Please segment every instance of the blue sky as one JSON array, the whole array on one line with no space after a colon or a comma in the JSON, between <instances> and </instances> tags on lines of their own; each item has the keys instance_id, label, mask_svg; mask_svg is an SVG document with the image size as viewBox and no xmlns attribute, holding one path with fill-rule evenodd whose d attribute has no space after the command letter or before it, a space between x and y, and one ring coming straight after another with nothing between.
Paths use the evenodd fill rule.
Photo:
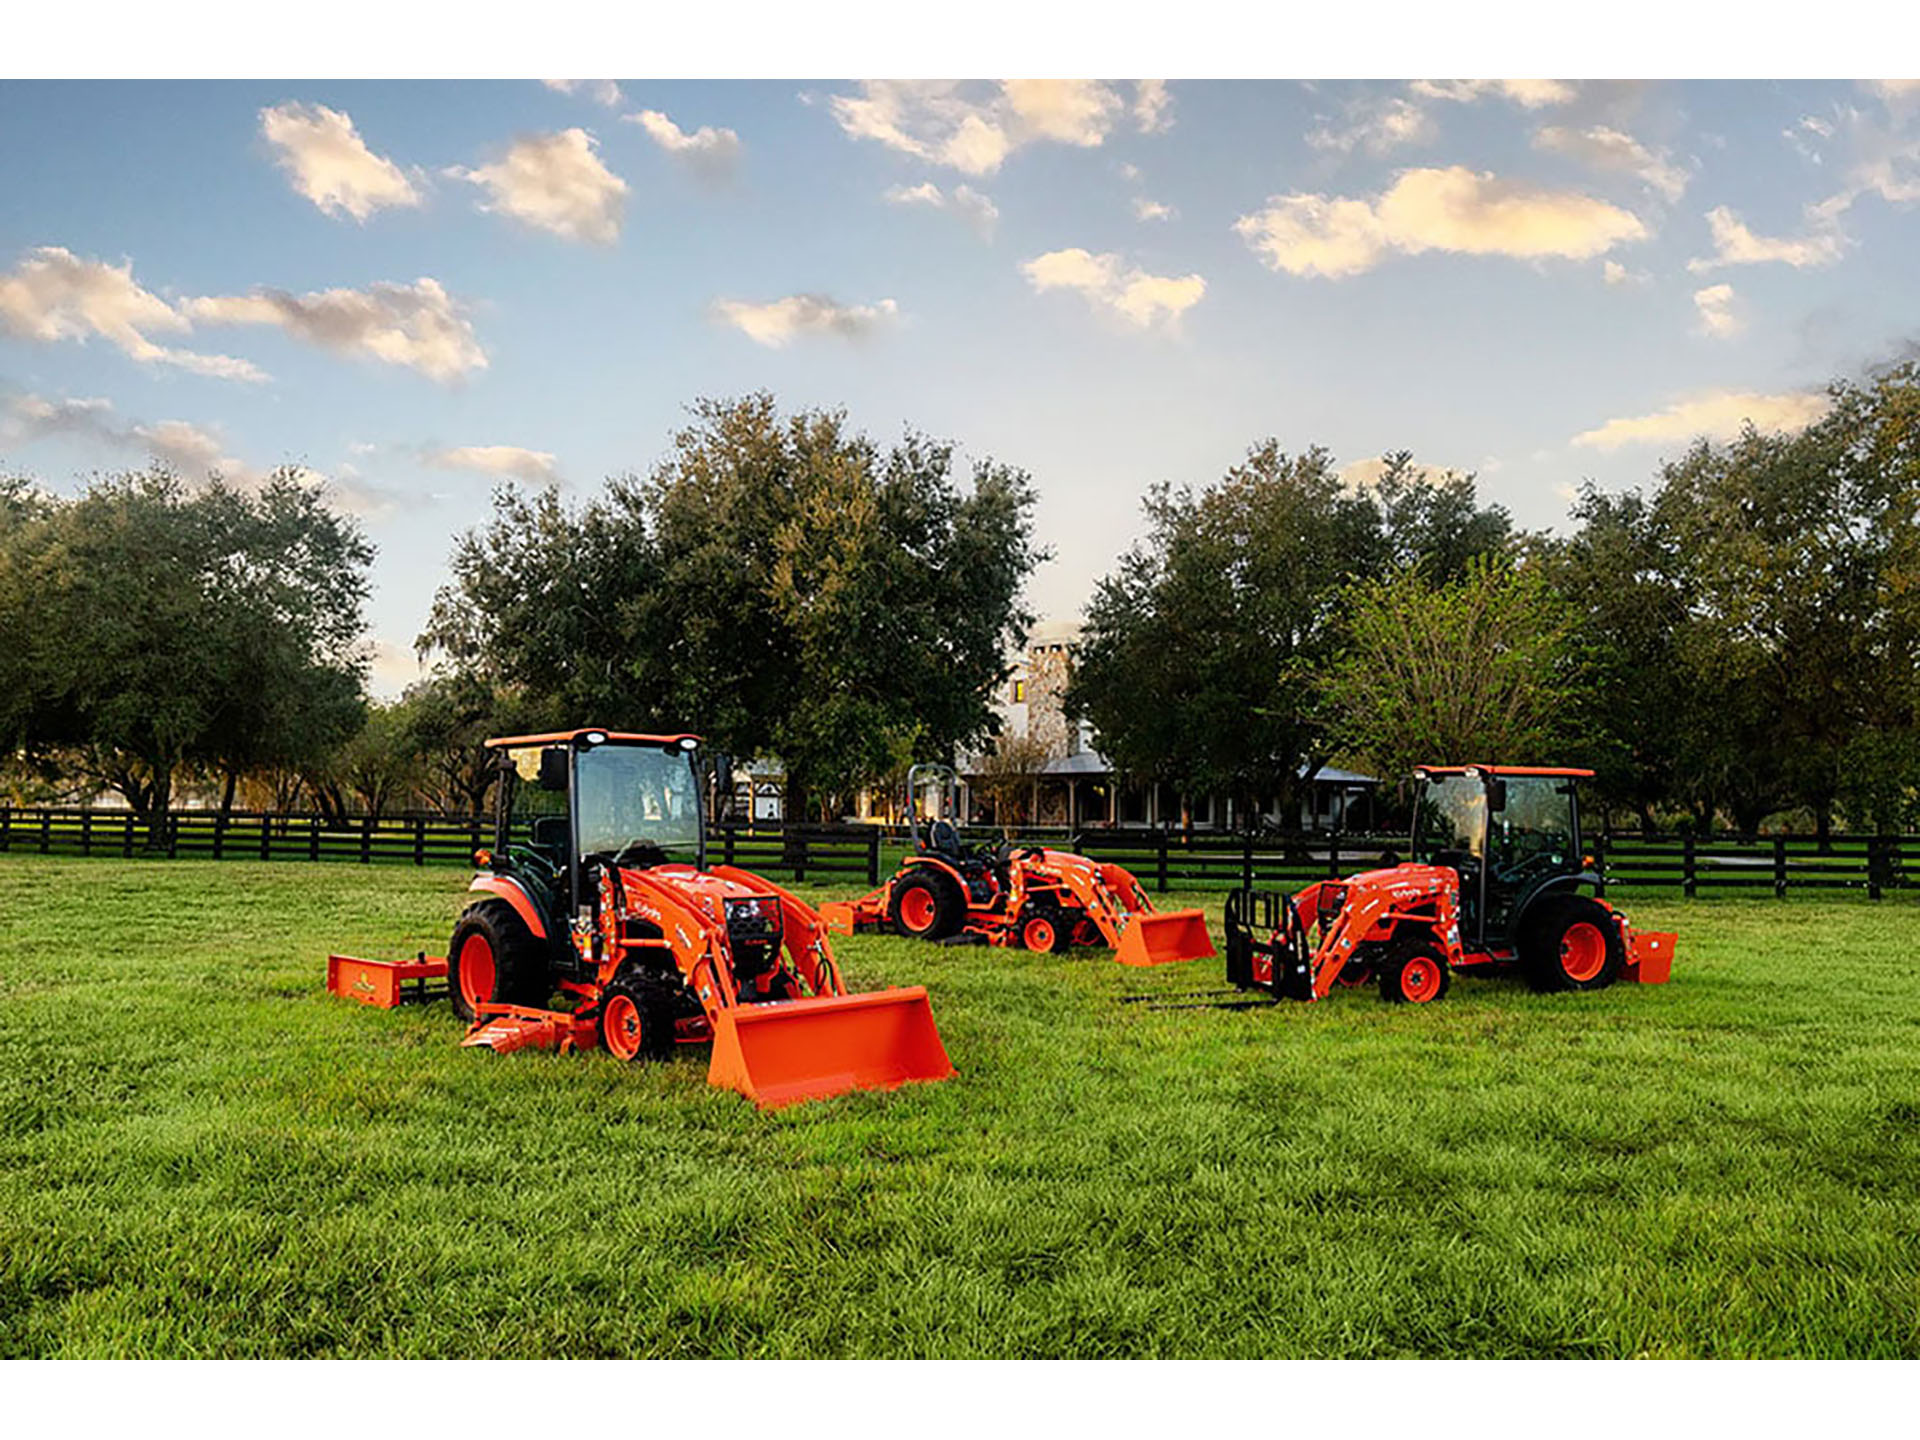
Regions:
<instances>
[{"instance_id":1,"label":"blue sky","mask_svg":"<svg viewBox=\"0 0 1920 1440\"><path fill-rule=\"evenodd\" d=\"M0 462L59 490L158 453L192 474L213 465L244 479L286 462L301 465L359 515L377 544L375 689L398 689L454 535L484 519L493 485L558 480L575 496L657 459L693 397L770 389L788 406L837 405L883 442L907 424L1031 471L1040 489L1040 538L1057 553L1031 587L1043 615L1071 617L1140 529L1139 498L1155 480L1210 482L1261 437L1328 446L1356 477L1386 448L1480 475L1481 491L1531 527L1562 522L1573 486L1640 484L1695 431L1806 423L1825 379L1898 354L1920 330L1920 86L1882 82L979 82L950 87L825 80L812 82L17 82L0 85Z\"/></svg>"}]
</instances>

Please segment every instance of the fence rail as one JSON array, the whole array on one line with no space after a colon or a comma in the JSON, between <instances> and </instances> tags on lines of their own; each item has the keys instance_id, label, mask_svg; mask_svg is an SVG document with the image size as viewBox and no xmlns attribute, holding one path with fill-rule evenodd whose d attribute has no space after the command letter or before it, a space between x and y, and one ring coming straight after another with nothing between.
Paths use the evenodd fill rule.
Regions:
<instances>
[{"instance_id":1,"label":"fence rail","mask_svg":"<svg viewBox=\"0 0 1920 1440\"><path fill-rule=\"evenodd\" d=\"M465 866L493 834L487 818L413 815L333 820L313 814L177 811L151 829L126 810L0 806L0 853L134 856L159 852L181 858ZM1666 837L1614 834L1588 836L1588 851L1604 881L1600 891L1666 889L1686 894L1834 892L1880 899L1886 891L1920 888L1920 835L1832 835L1824 850L1812 836ZM1094 829L1075 835L1055 826L1019 832L1018 841L1067 847L1124 866L1152 890L1224 890L1244 886L1294 888L1406 856L1403 835L1320 834L1285 837L1184 833L1157 829ZM905 850L902 832L871 824L798 825L779 828L731 824L714 827L709 836L709 860L794 880L878 884ZM998 841L1000 831L968 830L969 841Z\"/></svg>"}]
</instances>

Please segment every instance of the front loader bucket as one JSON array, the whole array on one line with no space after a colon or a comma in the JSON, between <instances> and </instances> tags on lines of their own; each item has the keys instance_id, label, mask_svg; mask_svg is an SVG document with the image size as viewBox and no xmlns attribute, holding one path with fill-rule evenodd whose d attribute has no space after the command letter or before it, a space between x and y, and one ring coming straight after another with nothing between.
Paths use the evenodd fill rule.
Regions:
<instances>
[{"instance_id":1,"label":"front loader bucket","mask_svg":"<svg viewBox=\"0 0 1920 1440\"><path fill-rule=\"evenodd\" d=\"M1180 962L1210 957L1216 954L1202 909L1135 913L1129 919L1114 958L1122 965L1143 966Z\"/></svg>"},{"instance_id":2,"label":"front loader bucket","mask_svg":"<svg viewBox=\"0 0 1920 1440\"><path fill-rule=\"evenodd\" d=\"M891 1089L908 1082L945 1080L956 1074L933 1023L926 990L917 986L864 993L729 1007L716 1015L709 1084L735 1090L767 1109L856 1089Z\"/></svg>"}]
</instances>

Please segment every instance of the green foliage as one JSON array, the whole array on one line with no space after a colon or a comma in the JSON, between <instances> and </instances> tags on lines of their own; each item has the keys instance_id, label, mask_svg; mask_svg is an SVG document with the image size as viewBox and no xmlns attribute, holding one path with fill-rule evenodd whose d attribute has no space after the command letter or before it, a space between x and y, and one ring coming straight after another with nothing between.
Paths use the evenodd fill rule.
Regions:
<instances>
[{"instance_id":1,"label":"green foliage","mask_svg":"<svg viewBox=\"0 0 1920 1440\"><path fill-rule=\"evenodd\" d=\"M1573 716L1585 684L1583 660L1575 643L1578 615L1546 582L1536 566L1483 555L1468 562L1457 580L1437 583L1414 567L1354 586L1347 598L1347 644L1322 673L1320 683L1333 731L1385 776L1403 776L1418 764L1476 760L1510 764L1566 764L1581 759Z\"/></svg>"},{"instance_id":2,"label":"green foliage","mask_svg":"<svg viewBox=\"0 0 1920 1440\"><path fill-rule=\"evenodd\" d=\"M324 955L440 953L465 897L461 872L392 867L13 858L0 865L0 1355L11 1356L1702 1356L1917 1356L1913 1278L1920 1273L1920 1131L1911 1017L1920 1009L1920 911L1904 900L1624 902L1636 922L1682 935L1671 985L1537 996L1515 981L1460 979L1436 1007L1388 1007L1366 990L1254 1013L1147 1012L1116 997L1220 983L1210 974L862 936L833 942L852 987L925 983L958 1079L765 1112L707 1085L701 1046L661 1063L463 1049L447 1002L380 1013L323 994ZM76 914L115 943L76 945ZM1808 983L1810 954L1843 983Z\"/></svg>"},{"instance_id":3,"label":"green foliage","mask_svg":"<svg viewBox=\"0 0 1920 1440\"><path fill-rule=\"evenodd\" d=\"M1344 645L1343 587L1400 563L1431 562L1441 575L1455 574L1477 554L1503 545L1510 530L1503 510L1476 508L1471 477L1428 475L1399 453L1372 490L1344 487L1327 451L1315 448L1292 457L1271 439L1257 446L1216 485L1204 490L1156 488L1145 504L1151 532L1097 588L1067 702L1094 722L1105 754L1136 775L1172 783L1191 794L1226 793L1245 800L1277 794L1284 814L1294 811L1301 767L1318 768L1336 742L1323 725L1309 680L1337 658Z\"/></svg>"},{"instance_id":4,"label":"green foliage","mask_svg":"<svg viewBox=\"0 0 1920 1440\"><path fill-rule=\"evenodd\" d=\"M646 479L623 478L575 510L551 492L532 500L503 492L491 525L455 546L454 583L439 594L425 640L454 664L556 724L601 723L644 729L695 728L735 755L778 754L788 769L791 814L806 814L806 798L843 794L896 768L901 754L946 755L990 726L985 696L1004 671L1004 653L1030 620L1017 601L1023 581L1042 554L1031 545L1032 486L1021 471L978 461L965 488L955 480L953 448L910 433L888 452L848 430L843 413L808 410L783 417L768 394L698 403L667 458Z\"/></svg>"},{"instance_id":5,"label":"green foliage","mask_svg":"<svg viewBox=\"0 0 1920 1440\"><path fill-rule=\"evenodd\" d=\"M312 760L361 724L363 609L372 550L353 523L336 515L290 471L278 472L250 494L216 481L191 490L165 470L97 479L76 499L25 497L16 487L0 505L0 551L9 599L0 603L0 650L11 657L6 740L32 754L62 750L91 782L119 790L140 814L150 817L166 810L178 775L189 766L225 773Z\"/></svg>"}]
</instances>

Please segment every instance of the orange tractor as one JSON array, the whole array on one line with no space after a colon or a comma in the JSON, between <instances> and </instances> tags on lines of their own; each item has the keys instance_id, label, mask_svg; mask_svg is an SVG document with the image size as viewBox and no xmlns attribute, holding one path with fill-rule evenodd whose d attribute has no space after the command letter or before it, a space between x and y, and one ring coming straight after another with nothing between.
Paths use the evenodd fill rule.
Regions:
<instances>
[{"instance_id":1,"label":"orange tractor","mask_svg":"<svg viewBox=\"0 0 1920 1440\"><path fill-rule=\"evenodd\" d=\"M475 855L481 869L469 888L483 896L462 913L444 959L391 963L332 957L328 988L376 1004L397 1003L406 984L444 976L455 1012L472 1025L463 1043L504 1052L530 1046L563 1050L602 1047L621 1060L663 1057L678 1044L712 1043L708 1083L738 1091L764 1106L954 1075L921 986L850 995L842 981L819 914L781 887L735 867L705 864L705 824L697 737L582 730L488 740L501 759L494 846Z\"/></svg>"},{"instance_id":2,"label":"orange tractor","mask_svg":"<svg viewBox=\"0 0 1920 1440\"><path fill-rule=\"evenodd\" d=\"M1676 935L1636 931L1622 914L1579 888L1599 884L1581 850L1576 782L1592 771L1535 767L1430 766L1415 772L1421 787L1411 832L1411 862L1312 885L1295 895L1243 890L1230 895L1226 913L1227 979L1238 990L1260 990L1277 999L1321 1000L1335 988L1377 983L1385 1000L1428 1004L1446 994L1451 972L1496 973L1516 970L1538 990L1595 990L1621 980L1663 984L1669 976Z\"/></svg>"},{"instance_id":3,"label":"orange tractor","mask_svg":"<svg viewBox=\"0 0 1920 1440\"><path fill-rule=\"evenodd\" d=\"M1200 909L1157 913L1138 882L1126 869L1068 852L1011 844L967 845L952 822L957 776L945 765L915 765L907 781L913 851L885 885L854 901L823 904L821 914L831 932L845 934L891 929L904 936L947 942L1016 946L1035 951L1063 953L1075 945L1108 945L1119 963L1142 966L1204 958L1216 954ZM931 793L932 817L923 824L918 800L924 791Z\"/></svg>"}]
</instances>

